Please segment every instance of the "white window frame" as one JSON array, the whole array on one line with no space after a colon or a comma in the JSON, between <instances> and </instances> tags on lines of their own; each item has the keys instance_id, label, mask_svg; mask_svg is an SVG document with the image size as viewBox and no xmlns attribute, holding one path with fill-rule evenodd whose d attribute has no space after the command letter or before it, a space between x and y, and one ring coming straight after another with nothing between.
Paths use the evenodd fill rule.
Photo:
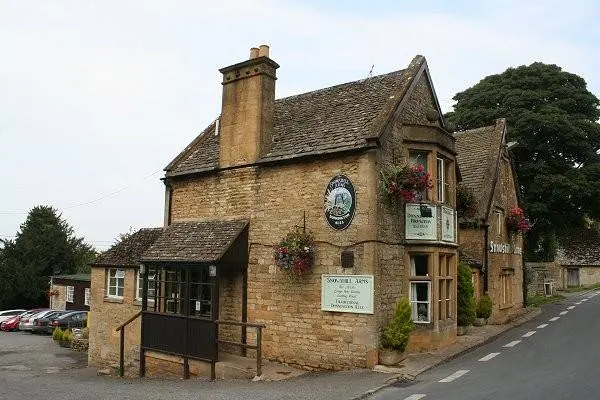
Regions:
<instances>
[{"instance_id":1,"label":"white window frame","mask_svg":"<svg viewBox=\"0 0 600 400\"><path fill-rule=\"evenodd\" d=\"M85 288L84 291L84 305L86 306L90 306L90 288Z\"/></svg>"},{"instance_id":2,"label":"white window frame","mask_svg":"<svg viewBox=\"0 0 600 400\"><path fill-rule=\"evenodd\" d=\"M503 217L503 212L500 210L496 210L495 213L496 215L497 235L502 235L503 231L503 222L504 224Z\"/></svg>"},{"instance_id":3,"label":"white window frame","mask_svg":"<svg viewBox=\"0 0 600 400\"><path fill-rule=\"evenodd\" d=\"M74 286L66 286L66 302L71 303L73 303L74 299Z\"/></svg>"},{"instance_id":4,"label":"white window frame","mask_svg":"<svg viewBox=\"0 0 600 400\"><path fill-rule=\"evenodd\" d=\"M142 279L143 279L142 275L138 269L136 272L136 290L135 295L136 300L141 301L142 299L142 286L143 282ZM147 269L147 273L149 278L149 286L151 281L157 282L156 281L156 277L157 271L154 269ZM155 299L149 297L147 302L153 302L154 300ZM150 279L151 276L154 276L154 278Z\"/></svg>"},{"instance_id":5,"label":"white window frame","mask_svg":"<svg viewBox=\"0 0 600 400\"><path fill-rule=\"evenodd\" d=\"M442 157L437 157L436 165L437 171L436 183L437 185L437 199L439 203L444 203L446 199L445 192L446 182L445 161Z\"/></svg>"},{"instance_id":6,"label":"white window frame","mask_svg":"<svg viewBox=\"0 0 600 400\"><path fill-rule=\"evenodd\" d=\"M109 268L107 273L106 292L106 296L110 298L123 299L124 288L125 272L123 269L117 268ZM122 278L117 278L118 271L121 271L123 276ZM111 279L115 279L115 284L111 286ZM119 296L119 289L120 289L121 293ZM118 284L121 283L121 285Z\"/></svg>"},{"instance_id":7,"label":"white window frame","mask_svg":"<svg viewBox=\"0 0 600 400\"><path fill-rule=\"evenodd\" d=\"M411 305L411 311L412 319L414 323L426 324L431 322L431 281L427 281L411 280L410 283L409 301ZM416 284L427 284L427 301L421 301L413 300L413 295L415 291L412 286ZM427 320L419 320L418 314L413 313L415 303L418 308L418 304L427 304Z\"/></svg>"}]
</instances>

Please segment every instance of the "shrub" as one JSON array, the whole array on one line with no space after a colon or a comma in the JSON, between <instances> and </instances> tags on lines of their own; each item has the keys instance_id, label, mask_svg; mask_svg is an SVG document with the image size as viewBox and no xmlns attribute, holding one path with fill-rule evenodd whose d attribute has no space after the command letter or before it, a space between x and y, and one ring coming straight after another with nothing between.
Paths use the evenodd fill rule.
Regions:
<instances>
[{"instance_id":1,"label":"shrub","mask_svg":"<svg viewBox=\"0 0 600 400\"><path fill-rule=\"evenodd\" d=\"M73 338L71 330L67 329L63 331L62 338L61 340L64 341L72 341L72 337Z\"/></svg>"},{"instance_id":2,"label":"shrub","mask_svg":"<svg viewBox=\"0 0 600 400\"><path fill-rule=\"evenodd\" d=\"M63 330L59 327L58 327L54 329L53 334L52 336L53 340L62 340Z\"/></svg>"},{"instance_id":3,"label":"shrub","mask_svg":"<svg viewBox=\"0 0 600 400\"><path fill-rule=\"evenodd\" d=\"M471 270L467 265L461 263L458 265L457 288L457 314L458 320L457 322L459 326L467 326L472 325L476 317L476 311L474 293Z\"/></svg>"},{"instance_id":4,"label":"shrub","mask_svg":"<svg viewBox=\"0 0 600 400\"><path fill-rule=\"evenodd\" d=\"M381 343L382 347L395 350L401 352L405 350L413 327L413 323L411 315L411 308L408 299L404 297L395 305L394 314L391 320L384 329L381 336Z\"/></svg>"},{"instance_id":5,"label":"shrub","mask_svg":"<svg viewBox=\"0 0 600 400\"><path fill-rule=\"evenodd\" d=\"M486 295L482 296L477 303L476 313L477 317L478 318L489 319L492 313L492 309L493 305L492 300L490 296L486 294Z\"/></svg>"}]
</instances>

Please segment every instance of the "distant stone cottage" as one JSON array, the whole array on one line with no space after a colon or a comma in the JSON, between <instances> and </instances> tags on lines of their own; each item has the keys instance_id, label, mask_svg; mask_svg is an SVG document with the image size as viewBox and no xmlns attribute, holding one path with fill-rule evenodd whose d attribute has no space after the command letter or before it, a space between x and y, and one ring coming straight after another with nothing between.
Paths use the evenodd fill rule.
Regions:
<instances>
[{"instance_id":1,"label":"distant stone cottage","mask_svg":"<svg viewBox=\"0 0 600 400\"><path fill-rule=\"evenodd\" d=\"M250 59L223 69L222 113L165 168L165 228L140 231L113 248L92 267L92 320L97 321L90 334L90 364L114 363L118 355L118 335L113 329L140 310L145 310L126 335L129 360L139 357L148 372L186 369L197 374L203 355L181 343L211 341L216 320L264 323L263 357L311 369L338 369L372 366L377 363L380 331L389 319L395 303L403 296L410 298L416 327L409 346L414 352L453 344L456 336L456 268L457 258L455 198L456 167L454 137L446 131L425 58L417 55L404 70L275 100L276 69L280 66L271 59L267 45L251 51ZM390 201L380 189L379 176L384 165L420 164L431 175L433 186L425 191L419 203L407 204ZM313 233L315 240L314 265L304 277L292 278L274 262L273 246L294 229ZM326 212L328 186L332 181L346 186L343 197L334 196L331 202L344 202L336 224ZM223 340L255 342L252 331L219 325L214 335ZM170 343L162 330L166 325L180 343Z\"/></svg>"}]
</instances>

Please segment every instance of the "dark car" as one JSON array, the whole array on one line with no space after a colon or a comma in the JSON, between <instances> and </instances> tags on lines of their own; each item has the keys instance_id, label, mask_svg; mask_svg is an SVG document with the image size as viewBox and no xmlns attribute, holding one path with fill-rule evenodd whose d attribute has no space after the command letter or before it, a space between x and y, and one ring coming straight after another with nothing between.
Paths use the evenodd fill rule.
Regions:
<instances>
[{"instance_id":1,"label":"dark car","mask_svg":"<svg viewBox=\"0 0 600 400\"><path fill-rule=\"evenodd\" d=\"M34 320L32 329L32 333L37 333L52 334L54 327L50 326L50 324L53 320L57 319L61 316L71 312L72 311L56 310L51 312L40 318Z\"/></svg>"},{"instance_id":2,"label":"dark car","mask_svg":"<svg viewBox=\"0 0 600 400\"><path fill-rule=\"evenodd\" d=\"M62 315L57 318L52 320L50 323L51 328L53 329L57 327L63 328L81 328L86 326L87 320L87 311L73 311Z\"/></svg>"}]
</instances>

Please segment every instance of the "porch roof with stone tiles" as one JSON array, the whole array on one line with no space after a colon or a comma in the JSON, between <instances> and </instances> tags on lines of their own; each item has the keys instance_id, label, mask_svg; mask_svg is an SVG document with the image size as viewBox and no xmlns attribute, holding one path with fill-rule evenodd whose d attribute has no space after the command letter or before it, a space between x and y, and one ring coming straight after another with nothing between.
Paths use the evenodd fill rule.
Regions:
<instances>
[{"instance_id":1,"label":"porch roof with stone tiles","mask_svg":"<svg viewBox=\"0 0 600 400\"><path fill-rule=\"evenodd\" d=\"M90 265L95 266L138 266L140 262L140 258L143 253L159 236L162 232L164 228L143 228L113 246L105 252L99 255L95 261Z\"/></svg>"},{"instance_id":2,"label":"porch roof with stone tiles","mask_svg":"<svg viewBox=\"0 0 600 400\"><path fill-rule=\"evenodd\" d=\"M275 101L274 110L273 142L270 148L259 161L266 162L274 160L287 159L316 153L320 154L369 147L369 140L378 135L372 131L383 111L390 111L390 103L396 104L407 85L406 69L390 73L284 98ZM165 168L167 177L207 171L217 168L219 161L219 137L215 129L217 124L213 122Z\"/></svg>"},{"instance_id":3,"label":"porch roof with stone tiles","mask_svg":"<svg viewBox=\"0 0 600 400\"><path fill-rule=\"evenodd\" d=\"M572 230L568 233L564 233L558 236L558 245L556 261L563 266L569 265L578 266L600 266L600 232L595 229L583 229Z\"/></svg>"},{"instance_id":4,"label":"porch roof with stone tiles","mask_svg":"<svg viewBox=\"0 0 600 400\"><path fill-rule=\"evenodd\" d=\"M171 262L194 263L207 263L219 261L249 223L245 220L213 220L211 221L193 221L175 222L165 228L157 239L144 253L141 258L141 262Z\"/></svg>"},{"instance_id":5,"label":"porch roof with stone tiles","mask_svg":"<svg viewBox=\"0 0 600 400\"><path fill-rule=\"evenodd\" d=\"M456 141L457 160L463 184L472 190L477 200L477 212L475 218L487 220L490 202L494 192L493 186L499 172L497 166L500 159L504 137L505 119L498 119L495 125L462 131L454 133Z\"/></svg>"}]
</instances>

